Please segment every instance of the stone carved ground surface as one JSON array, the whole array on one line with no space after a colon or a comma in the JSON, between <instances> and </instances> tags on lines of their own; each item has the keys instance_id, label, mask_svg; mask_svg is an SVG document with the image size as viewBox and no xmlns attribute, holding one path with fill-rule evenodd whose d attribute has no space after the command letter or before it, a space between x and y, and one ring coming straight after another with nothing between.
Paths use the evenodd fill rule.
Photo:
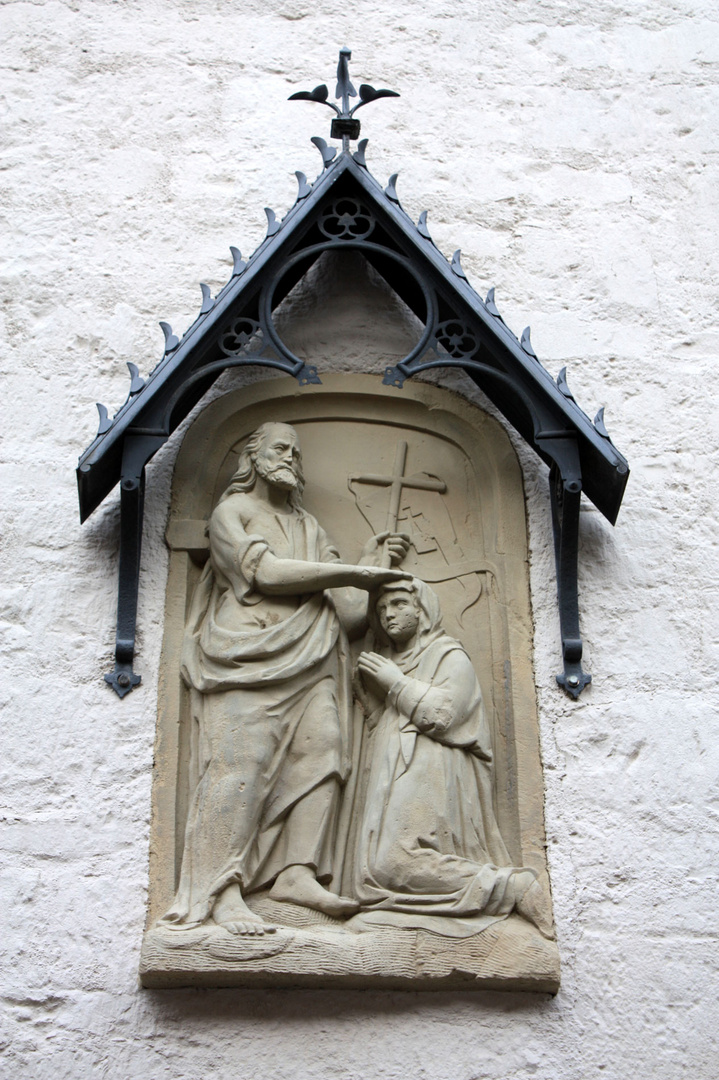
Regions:
<instances>
[{"instance_id":1,"label":"stone carved ground surface","mask_svg":"<svg viewBox=\"0 0 719 1080\"><path fill-rule=\"evenodd\" d=\"M324 987L331 980L347 989L460 990L473 989L480 981L484 989L506 990L507 985L534 992L554 992L557 984L556 949L521 918L511 915L509 920L469 940L438 943L437 935L426 931L379 931L350 936L337 919L333 925L283 929L256 942L214 927L179 933L160 929L150 930L144 939L141 970L145 987L199 986ZM291 919L286 910L279 912L276 905L272 913L273 918ZM267 902L251 906L268 914ZM517 970L532 972L519 980Z\"/></svg>"},{"instance_id":2,"label":"stone carved ground surface","mask_svg":"<svg viewBox=\"0 0 719 1080\"><path fill-rule=\"evenodd\" d=\"M112 4L8 3L2 9L6 206L3 305L3 648L12 675L3 679L4 876L3 1071L49 1077L395 1077L579 1080L649 1074L661 1080L714 1076L715 981L717 577L714 476L719 446L709 402L717 349L716 160L719 41L715 5L702 0L619 8L600 3L405 4L305 5L300 0L246 5L139 2ZM228 991L139 992L136 977L147 877L148 811L166 554L162 535L175 442L152 465L144 557L140 647L144 689L120 705L101 682L112 649L117 503L80 530L71 467L95 431L94 400L118 407L127 394L126 360L150 370L163 348L157 318L185 327L199 309L198 279L217 287L229 272L229 242L251 251L264 235L264 204L281 212L295 197L294 169L313 176L320 163L308 137L327 132L311 107L281 103L292 90L329 77L337 45L351 43L362 79L401 90L403 100L375 106L368 159L380 179L400 168L399 195L415 219L425 207L440 250L463 249L463 268L480 293L495 284L505 318L517 332L531 320L533 345L554 375L566 362L572 391L587 409L605 404L607 425L634 470L614 533L590 509L583 517L580 587L591 689L577 706L555 690L557 631L544 469L526 460L538 693L547 794L548 845L564 970L562 993L552 1000L503 995ZM320 366L356 367L371 329L393 306L387 297L373 319L351 310L358 342L337 356L337 308L329 309L323 335L314 329L308 302L305 336Z\"/></svg>"}]
</instances>

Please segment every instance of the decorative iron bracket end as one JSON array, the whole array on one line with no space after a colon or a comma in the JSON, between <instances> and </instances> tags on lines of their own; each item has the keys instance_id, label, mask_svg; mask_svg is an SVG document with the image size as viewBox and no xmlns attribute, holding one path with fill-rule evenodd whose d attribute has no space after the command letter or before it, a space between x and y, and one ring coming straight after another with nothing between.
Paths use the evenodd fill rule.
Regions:
<instances>
[{"instance_id":1,"label":"decorative iron bracket end","mask_svg":"<svg viewBox=\"0 0 719 1080\"><path fill-rule=\"evenodd\" d=\"M575 701L590 682L592 677L584 672L581 665L583 645L580 633L578 602L578 557L579 519L582 483L578 449L574 438L544 439L544 447L555 459L550 471L550 486L557 580L557 586L564 671L556 676L557 682Z\"/></svg>"},{"instance_id":2,"label":"decorative iron bracket end","mask_svg":"<svg viewBox=\"0 0 719 1080\"><path fill-rule=\"evenodd\" d=\"M383 380L383 385L392 386L402 389L407 376L402 371L399 366L390 366L385 369Z\"/></svg>"},{"instance_id":3,"label":"decorative iron bracket end","mask_svg":"<svg viewBox=\"0 0 719 1080\"><path fill-rule=\"evenodd\" d=\"M133 690L141 681L141 676L133 672L131 665L120 665L118 664L113 672L107 673L104 677L105 681L117 694L121 699Z\"/></svg>"},{"instance_id":4,"label":"decorative iron bracket end","mask_svg":"<svg viewBox=\"0 0 719 1080\"><path fill-rule=\"evenodd\" d=\"M565 672L556 676L557 683L576 701L584 688L592 682L592 675L583 672L580 663L574 664L570 664L565 660Z\"/></svg>"},{"instance_id":5,"label":"decorative iron bracket end","mask_svg":"<svg viewBox=\"0 0 719 1080\"><path fill-rule=\"evenodd\" d=\"M321 380L317 372L317 367L303 364L295 376L300 386L311 385L321 385Z\"/></svg>"}]
</instances>

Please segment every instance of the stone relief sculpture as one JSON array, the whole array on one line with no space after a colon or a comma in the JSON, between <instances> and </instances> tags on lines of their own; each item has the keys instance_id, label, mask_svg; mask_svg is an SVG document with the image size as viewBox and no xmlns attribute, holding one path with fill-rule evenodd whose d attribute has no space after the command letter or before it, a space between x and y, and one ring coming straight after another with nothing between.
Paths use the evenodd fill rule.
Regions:
<instances>
[{"instance_id":1,"label":"stone relief sculpture","mask_svg":"<svg viewBox=\"0 0 719 1080\"><path fill-rule=\"evenodd\" d=\"M183 677L191 691L198 724L197 781L188 818L179 888L171 908L160 921L165 928L192 929L210 920L235 934L260 935L276 929L248 907L244 897L265 888L272 900L302 905L339 919L367 910L350 928L388 924L421 927L459 937L475 933L521 905L537 876L532 869L513 867L493 814L491 787L492 751L478 681L463 646L443 632L438 597L424 582L377 562L400 563L409 548L408 537L387 530L366 544L359 565L346 565L318 522L302 508L302 460L297 432L284 423L266 423L249 437L232 480L209 521L210 556L193 598L183 653ZM337 834L339 803L352 766L350 712L352 705L347 637L330 591L354 590L343 598L347 629L357 629L367 613L380 651L361 652L355 686L367 716L367 744L360 748L359 796L350 821L351 839ZM347 896L330 890L353 843ZM371 594L369 613L359 591Z\"/></svg>"},{"instance_id":2,"label":"stone relief sculpture","mask_svg":"<svg viewBox=\"0 0 719 1080\"><path fill-rule=\"evenodd\" d=\"M199 729L196 752L198 777L187 824L180 883L173 905L161 921L165 927L193 928L210 919L234 933L261 934L269 927L245 905L244 895L270 884L272 899L297 903L339 917L355 912L358 904L323 887L335 877L332 853L340 791L350 769L347 642L328 590L351 587L365 591L408 575L375 565L384 540L393 560L407 552L403 537L375 537L367 544L359 566L345 565L318 522L300 506L303 481L298 437L290 426L272 422L259 428L248 440L234 476L209 522L210 556L193 598L183 654L183 678L191 690Z\"/></svg>"},{"instance_id":3,"label":"stone relief sculpture","mask_svg":"<svg viewBox=\"0 0 719 1080\"><path fill-rule=\"evenodd\" d=\"M499 426L438 388L422 386L396 397L367 377L342 375L339 393L330 379L309 398L277 381L219 399L201 415L182 448L167 535L171 556L154 797L150 913L140 970L146 986L199 985L505 986L556 990L559 972L543 838L542 795L531 659L524 508L518 464Z\"/></svg>"}]
</instances>

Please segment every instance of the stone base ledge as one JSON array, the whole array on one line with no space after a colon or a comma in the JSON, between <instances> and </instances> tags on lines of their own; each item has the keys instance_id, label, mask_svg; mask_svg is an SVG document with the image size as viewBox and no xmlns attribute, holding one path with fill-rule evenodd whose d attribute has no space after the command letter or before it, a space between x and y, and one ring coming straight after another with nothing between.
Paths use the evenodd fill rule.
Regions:
<instances>
[{"instance_id":1,"label":"stone base ledge","mask_svg":"<svg viewBox=\"0 0 719 1080\"><path fill-rule=\"evenodd\" d=\"M427 990L502 990L556 993L559 987L559 956L556 942L547 940L523 918L514 915L469 939L449 939L427 931L387 928L355 934L330 926L296 927L280 926L274 933L256 937L237 936L213 924L193 930L181 931L153 928L144 935L139 978L145 988L197 987L280 987Z\"/></svg>"}]
</instances>

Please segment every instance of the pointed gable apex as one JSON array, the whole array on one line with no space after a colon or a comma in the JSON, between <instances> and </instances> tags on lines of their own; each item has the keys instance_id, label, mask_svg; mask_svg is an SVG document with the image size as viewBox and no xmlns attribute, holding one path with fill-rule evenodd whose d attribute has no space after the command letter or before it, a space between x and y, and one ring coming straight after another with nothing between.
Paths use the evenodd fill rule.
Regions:
<instances>
[{"instance_id":1,"label":"pointed gable apex","mask_svg":"<svg viewBox=\"0 0 719 1080\"><path fill-rule=\"evenodd\" d=\"M285 347L274 326L271 312L322 253L328 250L359 250L416 315L424 328L414 349L394 368L383 373L384 381L400 388L405 379L429 367L462 367L522 436L549 465L558 459L562 440L576 440L584 492L610 521L615 522L628 476L627 462L610 441L600 413L594 424L573 399L563 370L556 382L534 354L527 328L519 340L505 324L494 302L494 289L484 302L469 283L462 268L459 250L449 260L434 246L424 212L416 225L402 208L396 191L396 175L384 189L366 168L363 143L354 154L345 149L336 158L323 140L316 139L325 167L313 185L299 172L297 201L280 222L269 208L267 235L246 264L235 248L233 274L214 299L205 285L200 313L179 341L165 323L166 351L144 383L134 365L128 398L112 420L102 407L99 434L80 458L77 472L82 520L86 519L121 478L124 445L128 435L154 439L153 455L221 373L229 367L258 365L286 371L304 385L322 380L320 374Z\"/></svg>"}]
</instances>

